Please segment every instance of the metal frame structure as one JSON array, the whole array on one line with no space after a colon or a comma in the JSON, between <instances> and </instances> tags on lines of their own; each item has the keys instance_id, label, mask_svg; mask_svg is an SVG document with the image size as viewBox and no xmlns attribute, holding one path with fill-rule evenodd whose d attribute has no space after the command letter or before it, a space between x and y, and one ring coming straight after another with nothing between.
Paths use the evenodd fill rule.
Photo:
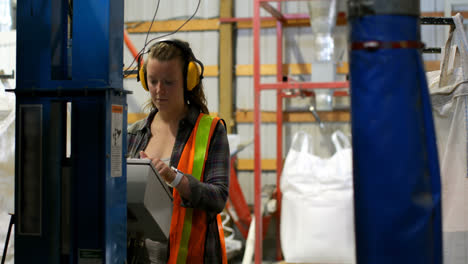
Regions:
<instances>
[{"instance_id":1,"label":"metal frame structure","mask_svg":"<svg viewBox=\"0 0 468 264\"><path fill-rule=\"evenodd\" d=\"M27 0L18 2L17 14L16 89L12 90L16 95L15 216L15 263L107 263L124 263L126 259L126 226L127 222L126 197L126 129L127 123L126 96L130 92L123 90L123 47L124 0L109 0L97 1L89 0L66 2L59 0Z\"/></svg>"},{"instance_id":2,"label":"metal frame structure","mask_svg":"<svg viewBox=\"0 0 468 264\"><path fill-rule=\"evenodd\" d=\"M314 82L295 82L283 81L283 47L282 43L283 37L283 25L287 20L308 17L308 14L293 14L283 15L281 12L281 2L293 1L291 0L254 0L253 20L254 58L254 133L255 140L254 145L254 213L256 219L261 219L261 145L260 130L261 120L260 101L261 91L266 90L277 90L277 111L276 115L277 131L277 178L276 197L278 206L276 215L279 220L281 209L281 200L280 177L282 169L282 159L283 155L282 148L282 138L283 112L282 114L283 103L282 99L291 96L284 93L283 91L291 89L298 89L311 90L319 88L335 89L342 88L349 88L349 82L326 82L322 83ZM261 25L260 8L264 9L272 15L276 20L276 24L277 46L276 50L277 56L277 83L272 83L264 84L260 82L260 33ZM255 264L261 263L262 259L262 221L255 221ZM277 221L277 249L281 248L280 247L279 226L279 221ZM281 251L277 250L277 259L281 259ZM269 2L277 2L277 8L273 7ZM293 0L297 2L302 0Z\"/></svg>"}]
</instances>

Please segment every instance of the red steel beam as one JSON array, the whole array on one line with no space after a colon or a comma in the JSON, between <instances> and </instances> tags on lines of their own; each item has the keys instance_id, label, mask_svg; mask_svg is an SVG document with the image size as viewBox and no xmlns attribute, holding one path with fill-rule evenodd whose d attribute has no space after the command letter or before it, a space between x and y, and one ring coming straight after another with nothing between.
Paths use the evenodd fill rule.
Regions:
<instances>
[{"instance_id":1,"label":"red steel beam","mask_svg":"<svg viewBox=\"0 0 468 264\"><path fill-rule=\"evenodd\" d=\"M124 29L124 41L127 47L132 54L135 59L136 60L137 60L138 52L133 44L130 39L130 38L126 29ZM141 58L140 57L141 61L140 63L143 63L143 59Z\"/></svg>"},{"instance_id":2,"label":"red steel beam","mask_svg":"<svg viewBox=\"0 0 468 264\"><path fill-rule=\"evenodd\" d=\"M262 264L262 228L261 204L261 169L260 126L261 117L260 112L260 52L260 4L259 0L254 0L253 21L253 26L254 72L254 147L254 213L256 221L255 222L255 264Z\"/></svg>"},{"instance_id":3,"label":"red steel beam","mask_svg":"<svg viewBox=\"0 0 468 264\"><path fill-rule=\"evenodd\" d=\"M281 96L284 98L291 98L299 96L314 96L316 93L312 90L315 88L310 88L306 90L301 89L281 91ZM338 90L333 92L333 96L337 96L340 97L344 96L348 96L350 95L346 86L345 90ZM298 82L298 81L293 78L290 76L286 76L286 83L294 83ZM276 70L279 71L279 69ZM300 83L304 83L302 82L300 82Z\"/></svg>"},{"instance_id":4,"label":"red steel beam","mask_svg":"<svg viewBox=\"0 0 468 264\"><path fill-rule=\"evenodd\" d=\"M234 17L230 18L219 18L219 21L222 23L244 22L252 21L254 19L251 17ZM310 18L308 14L296 13L298 14L282 14L282 16L285 20L302 19L308 19ZM261 17L260 19L261 21L268 20L274 20L277 18L273 17Z\"/></svg>"},{"instance_id":5,"label":"red steel beam","mask_svg":"<svg viewBox=\"0 0 468 264\"><path fill-rule=\"evenodd\" d=\"M289 19L300 19L309 18L308 14L295 14L283 15L281 12L281 2L288 0L276 0L278 3L278 10L270 5L268 0L254 0L254 14L253 18L238 18L220 19L220 22L253 21L254 59L254 145L254 214L256 219L261 219L261 152L260 127L261 123L260 108L260 102L261 90L265 90L270 89L277 90L277 190L276 188L277 209L276 216L278 220L276 228L277 232L277 260L282 260L280 237L280 227L279 222L281 210L281 197L280 180L282 168L282 130L283 122L282 101L284 94L282 90L288 89L347 88L349 87L349 82L303 83L282 82L282 68L283 50L282 41L283 37L282 24ZM262 19L274 19L272 18L260 18L260 6L270 13L277 21L277 83L263 84L260 83L260 28ZM262 247L263 239L262 221L255 221L255 263L260 264L262 261ZM335 91L336 95L342 93L347 95L347 91Z\"/></svg>"},{"instance_id":6,"label":"red steel beam","mask_svg":"<svg viewBox=\"0 0 468 264\"><path fill-rule=\"evenodd\" d=\"M277 89L277 110L276 108L277 116L277 146L276 169L277 167L276 191L277 211L275 212L276 220L276 260L282 260L281 241L280 233L281 205L281 199L280 178L282 170L282 149L283 135L282 131L283 123L283 104L282 99L283 99L281 91ZM277 75L277 82L283 82L283 25L284 21L277 21L276 26L276 36L277 44L276 42L277 63L277 67L276 71ZM278 11L281 15L281 4L279 1L277 4Z\"/></svg>"},{"instance_id":7,"label":"red steel beam","mask_svg":"<svg viewBox=\"0 0 468 264\"><path fill-rule=\"evenodd\" d=\"M292 98L300 96L314 96L315 94L315 92L314 91L310 91L312 89L309 89L309 91L306 91L301 90L297 92L291 93L289 93L281 92L281 96L284 98ZM348 91L343 90L333 91L333 96L338 97L348 96L350 95L348 92Z\"/></svg>"},{"instance_id":8,"label":"red steel beam","mask_svg":"<svg viewBox=\"0 0 468 264\"><path fill-rule=\"evenodd\" d=\"M349 88L349 84L348 80L343 82L296 82L290 83L286 82L272 83L260 84L259 87L262 90L274 90L297 89L330 89L345 88Z\"/></svg>"},{"instance_id":9,"label":"red steel beam","mask_svg":"<svg viewBox=\"0 0 468 264\"><path fill-rule=\"evenodd\" d=\"M237 215L238 219L233 218L234 221L242 235L247 240L248 230L251 223L251 215L250 210L247 203L245 199L236 173L235 164L237 157L231 157L231 169L229 189L229 198L228 202L234 209Z\"/></svg>"}]
</instances>

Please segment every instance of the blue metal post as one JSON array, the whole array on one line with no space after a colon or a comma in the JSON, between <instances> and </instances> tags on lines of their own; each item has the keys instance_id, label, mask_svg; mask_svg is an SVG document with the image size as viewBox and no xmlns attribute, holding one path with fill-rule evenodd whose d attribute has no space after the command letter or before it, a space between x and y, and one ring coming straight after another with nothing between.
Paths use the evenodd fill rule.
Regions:
<instances>
[{"instance_id":1,"label":"blue metal post","mask_svg":"<svg viewBox=\"0 0 468 264\"><path fill-rule=\"evenodd\" d=\"M73 1L72 7L59 0L24 0L17 3L17 83L15 92L17 97L15 180L15 263L126 263L126 168L125 164L127 115L126 106L126 93L123 89L123 0L105 0L99 1L87 0ZM67 154L67 132L71 133L71 153ZM67 119L71 119L71 127L67 127ZM70 105L71 115L67 109Z\"/></svg>"}]
</instances>

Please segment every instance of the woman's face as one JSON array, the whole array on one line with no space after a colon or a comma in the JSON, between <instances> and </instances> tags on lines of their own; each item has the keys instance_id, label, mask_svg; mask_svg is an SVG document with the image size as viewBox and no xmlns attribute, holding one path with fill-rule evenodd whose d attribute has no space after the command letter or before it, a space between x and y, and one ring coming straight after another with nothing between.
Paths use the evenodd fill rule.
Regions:
<instances>
[{"instance_id":1,"label":"woman's face","mask_svg":"<svg viewBox=\"0 0 468 264\"><path fill-rule=\"evenodd\" d=\"M151 97L153 103L159 111L166 112L177 111L184 108L184 85L181 61L177 58L166 61L161 61L150 57L147 64L147 82Z\"/></svg>"}]
</instances>

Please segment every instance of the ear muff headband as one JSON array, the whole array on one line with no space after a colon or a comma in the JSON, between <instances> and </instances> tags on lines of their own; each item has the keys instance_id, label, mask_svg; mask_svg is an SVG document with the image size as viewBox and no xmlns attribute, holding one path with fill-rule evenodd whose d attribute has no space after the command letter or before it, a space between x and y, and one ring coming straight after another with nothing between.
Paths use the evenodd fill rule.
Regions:
<instances>
[{"instance_id":1,"label":"ear muff headband","mask_svg":"<svg viewBox=\"0 0 468 264\"><path fill-rule=\"evenodd\" d=\"M143 65L144 66L139 67L138 76L138 80L140 80L143 88L147 91L149 91L147 84L146 69L147 68Z\"/></svg>"},{"instance_id":2,"label":"ear muff headband","mask_svg":"<svg viewBox=\"0 0 468 264\"><path fill-rule=\"evenodd\" d=\"M201 61L197 60L189 48L184 45L184 44L177 40L165 40L161 42L167 43L175 46L181 50L183 54L184 60L186 62L184 66L183 73L185 76L184 85L185 83L186 90L191 91L198 85L203 77L204 67ZM139 67L138 76L142 84L143 88L147 91L149 90L147 85L146 66L144 65L141 67Z\"/></svg>"}]
</instances>

